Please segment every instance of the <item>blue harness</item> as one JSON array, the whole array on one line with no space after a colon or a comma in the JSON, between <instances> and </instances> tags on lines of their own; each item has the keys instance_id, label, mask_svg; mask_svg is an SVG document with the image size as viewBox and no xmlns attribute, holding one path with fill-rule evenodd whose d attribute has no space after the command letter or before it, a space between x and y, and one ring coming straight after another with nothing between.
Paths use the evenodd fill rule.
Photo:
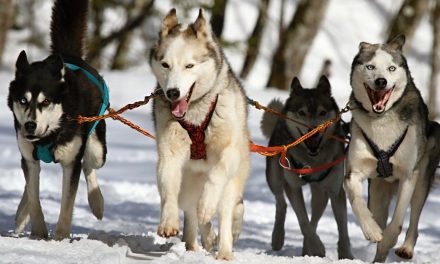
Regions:
<instances>
[{"instance_id":1,"label":"blue harness","mask_svg":"<svg viewBox=\"0 0 440 264\"><path fill-rule=\"evenodd\" d=\"M103 97L103 101L101 105L99 110L98 115L104 114L107 109L109 105L109 93L108 88L103 78L97 74L95 75L89 71L77 65L69 63L64 63L65 67L66 67L73 71L80 71L85 74L88 79L99 88ZM53 153L52 149L53 145L53 141L51 143L43 145L36 145L36 158L46 163L56 162ZM87 138L92 134L99 122L99 120L94 122L87 136ZM83 62L86 66L85 62Z\"/></svg>"}]
</instances>

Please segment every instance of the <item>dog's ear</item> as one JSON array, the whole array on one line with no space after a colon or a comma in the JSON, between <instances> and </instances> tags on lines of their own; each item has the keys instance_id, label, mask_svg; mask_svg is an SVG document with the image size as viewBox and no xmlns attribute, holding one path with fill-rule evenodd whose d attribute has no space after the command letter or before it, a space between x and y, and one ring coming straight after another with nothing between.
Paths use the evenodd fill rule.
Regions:
<instances>
[{"instance_id":1,"label":"dog's ear","mask_svg":"<svg viewBox=\"0 0 440 264\"><path fill-rule=\"evenodd\" d=\"M60 55L54 54L55 55L51 55L43 61L46 63L49 70L54 76L60 79L63 77L64 73L64 63L62 58Z\"/></svg>"},{"instance_id":2,"label":"dog's ear","mask_svg":"<svg viewBox=\"0 0 440 264\"><path fill-rule=\"evenodd\" d=\"M212 30L209 21L206 20L203 9L199 9L199 13L197 18L193 24L192 23L192 27L195 32L197 38L210 38L212 34Z\"/></svg>"},{"instance_id":3,"label":"dog's ear","mask_svg":"<svg viewBox=\"0 0 440 264\"><path fill-rule=\"evenodd\" d=\"M27 71L29 67L29 64L26 53L24 50L22 50L19 55L16 62L16 76L19 76Z\"/></svg>"},{"instance_id":4,"label":"dog's ear","mask_svg":"<svg viewBox=\"0 0 440 264\"><path fill-rule=\"evenodd\" d=\"M401 34L399 34L388 42L387 45L391 47L393 49L400 51L402 51L402 49L405 43L405 35Z\"/></svg>"},{"instance_id":5,"label":"dog's ear","mask_svg":"<svg viewBox=\"0 0 440 264\"><path fill-rule=\"evenodd\" d=\"M371 47L374 45L366 42L360 42L359 47L359 51L360 51L371 48Z\"/></svg>"},{"instance_id":6,"label":"dog's ear","mask_svg":"<svg viewBox=\"0 0 440 264\"><path fill-rule=\"evenodd\" d=\"M293 81L292 79L291 88L291 95L297 95L301 93L303 89L303 88L298 78L296 77L294 77Z\"/></svg>"},{"instance_id":7,"label":"dog's ear","mask_svg":"<svg viewBox=\"0 0 440 264\"><path fill-rule=\"evenodd\" d=\"M330 96L331 94L331 87L330 83L328 79L325 75L322 75L319 80L317 87L317 88L320 92L325 93L325 94Z\"/></svg>"},{"instance_id":8,"label":"dog's ear","mask_svg":"<svg viewBox=\"0 0 440 264\"><path fill-rule=\"evenodd\" d=\"M171 30L178 25L178 21L175 8L172 8L168 13L163 20L160 33L159 34L161 39L167 36L168 36Z\"/></svg>"}]
</instances>

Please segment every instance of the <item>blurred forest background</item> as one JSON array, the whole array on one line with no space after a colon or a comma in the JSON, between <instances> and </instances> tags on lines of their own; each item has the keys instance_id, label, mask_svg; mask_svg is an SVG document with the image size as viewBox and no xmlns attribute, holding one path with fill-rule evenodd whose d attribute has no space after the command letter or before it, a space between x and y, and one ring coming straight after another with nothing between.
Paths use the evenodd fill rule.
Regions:
<instances>
[{"instance_id":1,"label":"blurred forest background","mask_svg":"<svg viewBox=\"0 0 440 264\"><path fill-rule=\"evenodd\" d=\"M246 79L252 70L259 55L265 27L269 21L278 21L278 45L275 49L271 61L270 72L266 86L281 89L288 89L292 77L300 75L307 55L325 15L329 3L333 0L253 0L259 7L259 12L254 26L246 41L239 42L228 42L222 38L225 16L234 14L225 12L229 0L170 0L179 11L179 16L188 16L191 11L199 7L203 8L210 14L213 29L220 42L224 46L241 49L245 56L241 70L237 73L242 79ZM123 70L137 65L145 61L148 56L148 50L157 38L157 30L165 13L156 8L157 0L91 0L86 60L98 69ZM431 55L431 73L429 93L427 102L431 113L436 113L436 103L440 62L440 0L402 0L400 8L393 14L389 14L389 22L384 31L383 42L398 34L405 34L407 40L406 49L410 48L412 38L422 18L427 15L432 26L433 37ZM48 51L48 35L37 27L35 21L40 14L36 14L39 5L48 2L45 0L0 0L0 70L5 45L8 40L8 32L13 31L30 30L31 34L27 34L20 41L25 42L27 46ZM275 1L279 2L278 18L269 17L268 6ZM142 56L129 56L129 52L136 43L142 43L143 49ZM321 74L330 75L332 62L327 59L322 62ZM295 11L290 17L286 17L285 6L292 3L296 5ZM380 2L385 0L371 0L371 4L380 6ZM117 18L106 15L109 11L118 14ZM114 47L110 54L103 51L110 46ZM118 23L111 23L113 19L118 20Z\"/></svg>"}]
</instances>

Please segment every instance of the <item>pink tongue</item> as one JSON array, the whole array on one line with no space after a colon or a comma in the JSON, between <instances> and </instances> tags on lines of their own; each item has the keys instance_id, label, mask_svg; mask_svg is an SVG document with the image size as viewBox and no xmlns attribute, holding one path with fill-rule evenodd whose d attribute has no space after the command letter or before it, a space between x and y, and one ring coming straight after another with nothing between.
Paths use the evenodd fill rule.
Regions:
<instances>
[{"instance_id":1,"label":"pink tongue","mask_svg":"<svg viewBox=\"0 0 440 264\"><path fill-rule=\"evenodd\" d=\"M186 98L172 104L172 108L171 111L173 116L179 118L183 117L187 111L188 107L188 102L187 104Z\"/></svg>"},{"instance_id":2,"label":"pink tongue","mask_svg":"<svg viewBox=\"0 0 440 264\"><path fill-rule=\"evenodd\" d=\"M374 102L373 107L376 111L380 111L384 110L386 102L387 102L390 96L391 92L392 91L389 90L385 91L378 91L374 92L373 96L375 97L375 104Z\"/></svg>"}]
</instances>

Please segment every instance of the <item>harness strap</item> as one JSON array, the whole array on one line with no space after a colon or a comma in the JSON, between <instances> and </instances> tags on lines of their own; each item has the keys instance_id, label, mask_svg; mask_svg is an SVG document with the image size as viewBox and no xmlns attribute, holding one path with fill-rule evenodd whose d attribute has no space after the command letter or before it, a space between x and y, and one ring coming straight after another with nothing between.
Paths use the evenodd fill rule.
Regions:
<instances>
[{"instance_id":1,"label":"harness strap","mask_svg":"<svg viewBox=\"0 0 440 264\"><path fill-rule=\"evenodd\" d=\"M218 94L215 98L211 104L210 108L204 120L200 125L196 126L193 124L189 123L184 120L178 120L179 124L186 130L191 140L190 153L190 159L194 160L207 159L206 149L205 136L205 131L209 124L215 109L218 99Z\"/></svg>"},{"instance_id":2,"label":"harness strap","mask_svg":"<svg viewBox=\"0 0 440 264\"><path fill-rule=\"evenodd\" d=\"M282 167L287 170L298 174L300 178L307 182L318 182L322 180L330 174L331 168L345 160L345 155L342 155L333 161L314 168L303 164L295 160L293 161L293 165L297 168L293 168L290 166L290 162L287 157L283 158L280 158L279 162ZM312 173L313 174L318 172L323 172L316 177L312 177Z\"/></svg>"},{"instance_id":3,"label":"harness strap","mask_svg":"<svg viewBox=\"0 0 440 264\"><path fill-rule=\"evenodd\" d=\"M362 129L361 131L377 160L377 167L376 171L378 172L379 176L385 178L393 175L393 165L390 161L390 159L396 152L405 138L409 127L406 127L405 131L401 134L397 140L393 143L387 151L381 150L366 134Z\"/></svg>"},{"instance_id":4,"label":"harness strap","mask_svg":"<svg viewBox=\"0 0 440 264\"><path fill-rule=\"evenodd\" d=\"M68 62L64 63L65 67L73 71L80 71L95 85L100 89L103 99L102 103L99 109L98 115L104 114L107 109L109 105L109 93L108 88L103 78L91 67L84 61L80 59L65 58L65 61L72 61L72 63ZM36 145L36 149L34 155L37 160L40 160L46 163L56 162L53 152L53 142L43 145ZM87 136L87 138L92 134L98 124L100 120L96 120L92 125Z\"/></svg>"}]
</instances>

